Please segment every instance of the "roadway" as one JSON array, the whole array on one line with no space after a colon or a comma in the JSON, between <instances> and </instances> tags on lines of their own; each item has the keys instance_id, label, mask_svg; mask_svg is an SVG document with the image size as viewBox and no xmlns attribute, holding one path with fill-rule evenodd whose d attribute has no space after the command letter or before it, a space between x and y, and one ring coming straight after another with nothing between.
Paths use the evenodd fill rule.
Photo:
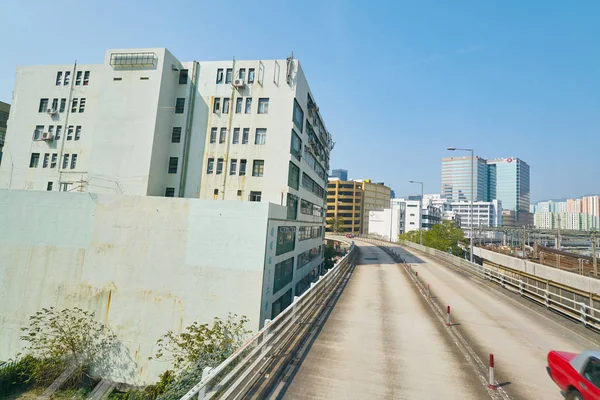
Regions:
<instances>
[{"instance_id":1,"label":"roadway","mask_svg":"<svg viewBox=\"0 0 600 400\"><path fill-rule=\"evenodd\" d=\"M383 250L369 243L358 241L359 259L353 275L307 355L296 372L284 395L286 399L470 399L501 398L499 392L491 392L482 384L477 367L470 364L455 344L448 330L460 333L471 350L486 362L488 353L495 353L497 379L504 384L502 397L517 399L563 399L545 371L547 351L554 349L577 352L599 346L566 327L570 323L536 312L535 308L489 287L487 283L443 265L435 259L396 246L395 250L419 273L419 279L431 285L434 301L441 305L451 305L453 326L449 328L440 322L403 267L397 263Z\"/></svg>"},{"instance_id":2,"label":"roadway","mask_svg":"<svg viewBox=\"0 0 600 400\"><path fill-rule=\"evenodd\" d=\"M434 318L427 304L414 288L413 284L402 267L380 248L367 243L357 242L359 246L359 259L353 275L288 388L284 398L288 399L395 399L408 398L425 399L476 399L489 398L487 391L471 372L469 366L445 332L446 327Z\"/></svg>"}]
</instances>

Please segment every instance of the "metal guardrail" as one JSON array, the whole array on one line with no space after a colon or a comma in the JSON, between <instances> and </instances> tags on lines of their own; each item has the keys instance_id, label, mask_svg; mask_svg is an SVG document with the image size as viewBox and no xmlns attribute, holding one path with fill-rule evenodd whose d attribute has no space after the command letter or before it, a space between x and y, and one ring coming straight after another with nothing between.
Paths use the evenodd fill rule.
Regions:
<instances>
[{"instance_id":1,"label":"metal guardrail","mask_svg":"<svg viewBox=\"0 0 600 400\"><path fill-rule=\"evenodd\" d=\"M584 291L553 281L487 261L490 265L482 266L436 249L425 247L412 242L401 241L395 244L412 248L423 252L483 279L493 282L510 291L537 303L547 308L558 312L565 316L580 322L585 326L600 331L600 294ZM368 238L360 238L362 240L387 247L392 243Z\"/></svg>"},{"instance_id":2,"label":"metal guardrail","mask_svg":"<svg viewBox=\"0 0 600 400\"><path fill-rule=\"evenodd\" d=\"M213 369L207 368L203 371L202 380L183 396L180 400L201 399L226 399L249 398L267 390L278 381L289 362L290 349L296 349L310 329L313 322L323 312L331 298L336 294L336 290L352 269L355 263L356 251L353 242L349 252L332 268L319 278L317 282L312 283L310 288L300 296L295 298L293 303L284 310L272 321L268 320L264 327L226 360Z\"/></svg>"}]
</instances>

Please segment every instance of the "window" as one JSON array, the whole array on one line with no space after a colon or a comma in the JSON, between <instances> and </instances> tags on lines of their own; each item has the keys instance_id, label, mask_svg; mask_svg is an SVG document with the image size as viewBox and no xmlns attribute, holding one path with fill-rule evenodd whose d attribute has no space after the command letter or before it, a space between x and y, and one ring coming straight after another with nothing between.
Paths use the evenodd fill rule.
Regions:
<instances>
[{"instance_id":1,"label":"window","mask_svg":"<svg viewBox=\"0 0 600 400\"><path fill-rule=\"evenodd\" d=\"M86 87L89 83L90 71L85 71L84 74L83 85L86 85Z\"/></svg>"},{"instance_id":2,"label":"window","mask_svg":"<svg viewBox=\"0 0 600 400\"><path fill-rule=\"evenodd\" d=\"M47 168L49 164L50 153L45 153L44 155L43 164L42 168Z\"/></svg>"},{"instance_id":3,"label":"window","mask_svg":"<svg viewBox=\"0 0 600 400\"><path fill-rule=\"evenodd\" d=\"M583 377L594 385L598 388L600 388L600 361L594 357L590 357L590 358L583 372Z\"/></svg>"},{"instance_id":4,"label":"window","mask_svg":"<svg viewBox=\"0 0 600 400\"><path fill-rule=\"evenodd\" d=\"M279 64L276 60L275 62L274 68L273 83L277 86L279 86L280 66Z\"/></svg>"},{"instance_id":5,"label":"window","mask_svg":"<svg viewBox=\"0 0 600 400\"><path fill-rule=\"evenodd\" d=\"M114 76L113 81L122 81L122 78L120 77L115 77Z\"/></svg>"},{"instance_id":6,"label":"window","mask_svg":"<svg viewBox=\"0 0 600 400\"><path fill-rule=\"evenodd\" d=\"M293 129L292 130L292 134L290 152L293 156L299 160L301 159L302 147L302 141L298 135L297 135Z\"/></svg>"},{"instance_id":7,"label":"window","mask_svg":"<svg viewBox=\"0 0 600 400\"><path fill-rule=\"evenodd\" d=\"M165 191L165 197L174 197L175 193L175 188L173 188L167 187Z\"/></svg>"},{"instance_id":8,"label":"window","mask_svg":"<svg viewBox=\"0 0 600 400\"><path fill-rule=\"evenodd\" d=\"M41 100L40 98L39 108L39 113L46 112L48 108L48 103L49 99L47 98L43 98Z\"/></svg>"},{"instance_id":9,"label":"window","mask_svg":"<svg viewBox=\"0 0 600 400\"><path fill-rule=\"evenodd\" d=\"M60 86L61 85L62 77L63 74L62 71L58 71L57 73L56 80L56 86Z\"/></svg>"},{"instance_id":10,"label":"window","mask_svg":"<svg viewBox=\"0 0 600 400\"><path fill-rule=\"evenodd\" d=\"M232 144L238 144L239 142L239 140L240 128L234 128L233 136L232 140Z\"/></svg>"},{"instance_id":11,"label":"window","mask_svg":"<svg viewBox=\"0 0 600 400\"><path fill-rule=\"evenodd\" d=\"M224 159L223 158L219 158L218 160L217 158L216 174L222 174L223 170Z\"/></svg>"},{"instance_id":12,"label":"window","mask_svg":"<svg viewBox=\"0 0 600 400\"><path fill-rule=\"evenodd\" d=\"M249 128L245 128L243 129L242 144L247 144L249 139Z\"/></svg>"},{"instance_id":13,"label":"window","mask_svg":"<svg viewBox=\"0 0 600 400\"><path fill-rule=\"evenodd\" d=\"M48 182L47 185L47 191L52 191L53 189L53 182Z\"/></svg>"},{"instance_id":14,"label":"window","mask_svg":"<svg viewBox=\"0 0 600 400\"><path fill-rule=\"evenodd\" d=\"M52 110L58 111L58 100L59 100L58 98L54 98L52 102Z\"/></svg>"},{"instance_id":15,"label":"window","mask_svg":"<svg viewBox=\"0 0 600 400\"><path fill-rule=\"evenodd\" d=\"M230 162L230 175L236 175L237 171L237 159L231 159Z\"/></svg>"},{"instance_id":16,"label":"window","mask_svg":"<svg viewBox=\"0 0 600 400\"><path fill-rule=\"evenodd\" d=\"M258 77L258 82L261 86L263 85L264 77L264 64L261 62L259 62Z\"/></svg>"},{"instance_id":17,"label":"window","mask_svg":"<svg viewBox=\"0 0 600 400\"><path fill-rule=\"evenodd\" d=\"M210 141L210 143L216 143L217 132L217 128L216 127L212 127L214 128L211 128Z\"/></svg>"},{"instance_id":18,"label":"window","mask_svg":"<svg viewBox=\"0 0 600 400\"><path fill-rule=\"evenodd\" d=\"M293 121L296 126L299 130L301 132L303 131L304 113L300 105L296 99L294 99Z\"/></svg>"},{"instance_id":19,"label":"window","mask_svg":"<svg viewBox=\"0 0 600 400\"><path fill-rule=\"evenodd\" d=\"M252 176L257 177L262 177L264 173L264 160L254 160L253 165Z\"/></svg>"},{"instance_id":20,"label":"window","mask_svg":"<svg viewBox=\"0 0 600 400\"><path fill-rule=\"evenodd\" d=\"M65 111L66 105L66 98L61 98L60 103L60 107L59 112L62 113Z\"/></svg>"},{"instance_id":21,"label":"window","mask_svg":"<svg viewBox=\"0 0 600 400\"><path fill-rule=\"evenodd\" d=\"M319 185L311 178L305 173L303 173L302 176L302 186L306 189L314 194L320 198L325 198L326 193L323 188Z\"/></svg>"},{"instance_id":22,"label":"window","mask_svg":"<svg viewBox=\"0 0 600 400\"><path fill-rule=\"evenodd\" d=\"M220 111L220 98L216 98L214 99L213 108L213 113L216 113Z\"/></svg>"},{"instance_id":23,"label":"window","mask_svg":"<svg viewBox=\"0 0 600 400\"><path fill-rule=\"evenodd\" d=\"M246 70L245 68L241 68L240 70L239 68L238 74L238 78L242 80L245 80Z\"/></svg>"},{"instance_id":24,"label":"window","mask_svg":"<svg viewBox=\"0 0 600 400\"><path fill-rule=\"evenodd\" d=\"M252 102L252 98L251 97L247 97L246 99L245 106L245 113L247 114L251 113Z\"/></svg>"},{"instance_id":25,"label":"window","mask_svg":"<svg viewBox=\"0 0 600 400\"><path fill-rule=\"evenodd\" d=\"M56 168L57 162L57 154L55 153L53 153L51 157L50 169L51 168Z\"/></svg>"},{"instance_id":26,"label":"window","mask_svg":"<svg viewBox=\"0 0 600 400\"><path fill-rule=\"evenodd\" d=\"M241 196L242 195L242 191L240 190L238 190L237 193L238 196Z\"/></svg>"},{"instance_id":27,"label":"window","mask_svg":"<svg viewBox=\"0 0 600 400\"><path fill-rule=\"evenodd\" d=\"M285 292L282 296L272 303L272 308L271 319L275 319L276 316L288 307L288 306L292 304L292 288Z\"/></svg>"},{"instance_id":28,"label":"window","mask_svg":"<svg viewBox=\"0 0 600 400\"><path fill-rule=\"evenodd\" d=\"M218 189L214 189L213 193L214 197L214 200L217 200L218 198L219 191Z\"/></svg>"},{"instance_id":29,"label":"window","mask_svg":"<svg viewBox=\"0 0 600 400\"><path fill-rule=\"evenodd\" d=\"M274 278L273 289L273 293L275 293L283 288L290 283L293 279L294 261L294 256L288 259L275 265Z\"/></svg>"},{"instance_id":30,"label":"window","mask_svg":"<svg viewBox=\"0 0 600 400\"><path fill-rule=\"evenodd\" d=\"M177 98L175 108L175 113L179 114L183 114L184 113L185 103L185 98Z\"/></svg>"},{"instance_id":31,"label":"window","mask_svg":"<svg viewBox=\"0 0 600 400\"><path fill-rule=\"evenodd\" d=\"M299 189L300 174L300 170L298 166L297 166L292 162L290 160L289 164L288 181L288 186L289 186L297 190Z\"/></svg>"},{"instance_id":32,"label":"window","mask_svg":"<svg viewBox=\"0 0 600 400\"><path fill-rule=\"evenodd\" d=\"M72 113L76 113L77 112L78 104L78 99L76 98L75 97L72 101L72 106L71 111Z\"/></svg>"},{"instance_id":33,"label":"window","mask_svg":"<svg viewBox=\"0 0 600 400\"><path fill-rule=\"evenodd\" d=\"M298 219L297 218L298 201L298 197L288 192L287 197L287 219L294 220Z\"/></svg>"},{"instance_id":34,"label":"window","mask_svg":"<svg viewBox=\"0 0 600 400\"><path fill-rule=\"evenodd\" d=\"M70 76L71 72L69 71L65 71L64 78L64 86L68 85L70 80Z\"/></svg>"},{"instance_id":35,"label":"window","mask_svg":"<svg viewBox=\"0 0 600 400\"><path fill-rule=\"evenodd\" d=\"M255 132L255 144L258 145L262 145L266 144L266 135L267 131L266 128L257 128Z\"/></svg>"},{"instance_id":36,"label":"window","mask_svg":"<svg viewBox=\"0 0 600 400\"><path fill-rule=\"evenodd\" d=\"M231 68L227 68L226 71L225 82L226 84L230 84L232 81L232 74L233 72Z\"/></svg>"},{"instance_id":37,"label":"window","mask_svg":"<svg viewBox=\"0 0 600 400\"><path fill-rule=\"evenodd\" d=\"M36 125L33 135L33 140L40 140L41 138L41 134L43 133L45 125L38 125L37 127Z\"/></svg>"},{"instance_id":38,"label":"window","mask_svg":"<svg viewBox=\"0 0 600 400\"><path fill-rule=\"evenodd\" d=\"M76 78L75 85L80 85L82 81L82 71L77 71L76 74Z\"/></svg>"},{"instance_id":39,"label":"window","mask_svg":"<svg viewBox=\"0 0 600 400\"><path fill-rule=\"evenodd\" d=\"M180 143L182 128L180 127L173 127L171 141L171 143Z\"/></svg>"},{"instance_id":40,"label":"window","mask_svg":"<svg viewBox=\"0 0 600 400\"><path fill-rule=\"evenodd\" d=\"M254 83L255 70L254 68L250 68L248 72L248 83L250 84Z\"/></svg>"},{"instance_id":41,"label":"window","mask_svg":"<svg viewBox=\"0 0 600 400\"><path fill-rule=\"evenodd\" d=\"M228 114L229 113L230 103L230 98L224 98L223 101L223 112L224 114Z\"/></svg>"},{"instance_id":42,"label":"window","mask_svg":"<svg viewBox=\"0 0 600 400\"><path fill-rule=\"evenodd\" d=\"M171 157L169 158L168 173L171 174L175 174L177 173L178 165L178 157Z\"/></svg>"},{"instance_id":43,"label":"window","mask_svg":"<svg viewBox=\"0 0 600 400\"><path fill-rule=\"evenodd\" d=\"M247 162L245 159L241 159L240 162L239 171L239 175L242 176L246 175L246 166Z\"/></svg>"},{"instance_id":44,"label":"window","mask_svg":"<svg viewBox=\"0 0 600 400\"><path fill-rule=\"evenodd\" d=\"M249 200L252 202L260 202L261 200L261 192L259 191L251 191Z\"/></svg>"},{"instance_id":45,"label":"window","mask_svg":"<svg viewBox=\"0 0 600 400\"><path fill-rule=\"evenodd\" d=\"M221 68L217 70L216 81L217 84L219 84L223 83L223 69Z\"/></svg>"},{"instance_id":46,"label":"window","mask_svg":"<svg viewBox=\"0 0 600 400\"><path fill-rule=\"evenodd\" d=\"M220 127L219 142L220 143L225 143L226 139L226 134L227 128L223 127L221 129Z\"/></svg>"},{"instance_id":47,"label":"window","mask_svg":"<svg viewBox=\"0 0 600 400\"><path fill-rule=\"evenodd\" d=\"M187 84L188 78L188 70L186 69L181 69L179 75L179 84Z\"/></svg>"},{"instance_id":48,"label":"window","mask_svg":"<svg viewBox=\"0 0 600 400\"><path fill-rule=\"evenodd\" d=\"M270 98L259 98L258 103L258 114L266 114L268 113L269 99Z\"/></svg>"},{"instance_id":49,"label":"window","mask_svg":"<svg viewBox=\"0 0 600 400\"><path fill-rule=\"evenodd\" d=\"M80 101L79 109L79 113L83 113L85 108L86 99L85 98L81 98Z\"/></svg>"},{"instance_id":50,"label":"window","mask_svg":"<svg viewBox=\"0 0 600 400\"><path fill-rule=\"evenodd\" d=\"M63 157L63 161L62 168L66 170L69 164L69 154L64 154Z\"/></svg>"},{"instance_id":51,"label":"window","mask_svg":"<svg viewBox=\"0 0 600 400\"><path fill-rule=\"evenodd\" d=\"M77 154L73 154L71 158L70 170L71 169L75 169L76 167L77 160L78 156Z\"/></svg>"},{"instance_id":52,"label":"window","mask_svg":"<svg viewBox=\"0 0 600 400\"><path fill-rule=\"evenodd\" d=\"M242 110L243 99L244 98L240 97L236 99L236 108L235 113L239 114L240 112L241 114Z\"/></svg>"},{"instance_id":53,"label":"window","mask_svg":"<svg viewBox=\"0 0 600 400\"><path fill-rule=\"evenodd\" d=\"M297 269L301 268L321 255L321 245L306 251L299 254L298 253L298 258ZM306 228L310 229L310 227L303 227Z\"/></svg>"},{"instance_id":54,"label":"window","mask_svg":"<svg viewBox=\"0 0 600 400\"><path fill-rule=\"evenodd\" d=\"M208 159L207 168L207 174L212 174L214 171L214 158L210 158Z\"/></svg>"},{"instance_id":55,"label":"window","mask_svg":"<svg viewBox=\"0 0 600 400\"><path fill-rule=\"evenodd\" d=\"M281 226L278 228L276 252L276 256L291 251L295 250L295 239L296 227L292 226Z\"/></svg>"},{"instance_id":56,"label":"window","mask_svg":"<svg viewBox=\"0 0 600 400\"><path fill-rule=\"evenodd\" d=\"M66 140L72 140L73 136L73 132L74 126L73 127L72 125L67 127L67 135Z\"/></svg>"}]
</instances>

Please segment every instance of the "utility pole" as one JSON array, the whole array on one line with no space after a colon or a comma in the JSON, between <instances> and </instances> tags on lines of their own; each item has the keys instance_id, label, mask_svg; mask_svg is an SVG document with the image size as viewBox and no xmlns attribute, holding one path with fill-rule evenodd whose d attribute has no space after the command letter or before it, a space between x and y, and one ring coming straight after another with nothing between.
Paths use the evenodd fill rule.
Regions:
<instances>
[{"instance_id":1,"label":"utility pole","mask_svg":"<svg viewBox=\"0 0 600 400\"><path fill-rule=\"evenodd\" d=\"M597 238L596 236L596 232L592 232L592 247L593 267L593 272L595 277L598 277L597 258L596 247L596 242Z\"/></svg>"},{"instance_id":2,"label":"utility pole","mask_svg":"<svg viewBox=\"0 0 600 400\"><path fill-rule=\"evenodd\" d=\"M525 259L526 259L526 230L525 226L523 226L523 230L522 245L522 258Z\"/></svg>"}]
</instances>

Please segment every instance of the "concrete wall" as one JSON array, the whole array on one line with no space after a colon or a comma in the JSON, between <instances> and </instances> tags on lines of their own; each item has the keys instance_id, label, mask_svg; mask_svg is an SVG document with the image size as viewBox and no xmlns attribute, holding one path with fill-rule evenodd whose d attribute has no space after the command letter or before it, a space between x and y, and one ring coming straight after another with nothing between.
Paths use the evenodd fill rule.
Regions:
<instances>
[{"instance_id":1,"label":"concrete wall","mask_svg":"<svg viewBox=\"0 0 600 400\"><path fill-rule=\"evenodd\" d=\"M474 248L474 254L479 257L489 261L498 264L533 275L582 290L587 292L600 293L600 280L580 275L548 266L513 257L488 250L479 248Z\"/></svg>"},{"instance_id":2,"label":"concrete wall","mask_svg":"<svg viewBox=\"0 0 600 400\"><path fill-rule=\"evenodd\" d=\"M175 199L78 193L0 190L0 336L0 361L12 357L21 349L20 328L27 324L28 317L43 307L63 308L76 306L95 311L98 319L112 328L129 350L131 376L119 377L133 382L154 380L168 365L163 362L147 361L154 353L156 340L170 328L177 332L194 321L209 322L216 316L225 318L230 311L250 318L249 328L256 332L261 322L261 302L267 241L267 227L277 228L286 209L266 203L224 201L218 202L195 199ZM279 260L273 257L273 264Z\"/></svg>"}]
</instances>

